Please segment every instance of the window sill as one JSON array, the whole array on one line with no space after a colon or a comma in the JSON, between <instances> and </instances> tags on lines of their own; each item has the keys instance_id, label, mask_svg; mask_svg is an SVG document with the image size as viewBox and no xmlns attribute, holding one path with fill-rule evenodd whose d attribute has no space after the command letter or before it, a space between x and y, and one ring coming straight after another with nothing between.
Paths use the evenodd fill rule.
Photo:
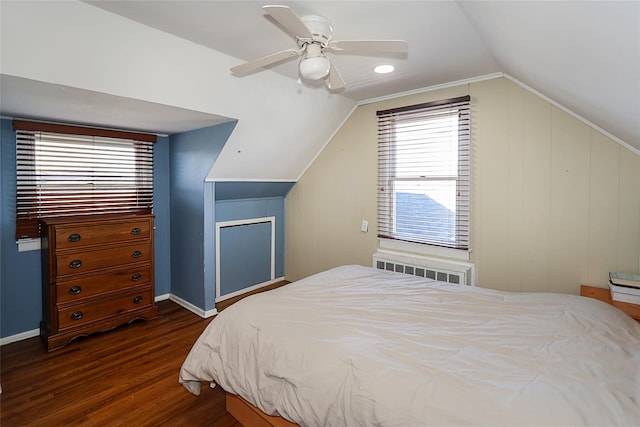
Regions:
<instances>
[{"instance_id":1,"label":"window sill","mask_svg":"<svg viewBox=\"0 0 640 427\"><path fill-rule=\"evenodd\" d=\"M431 245L408 242L398 240L379 238L379 248L404 252L411 252L423 255L432 256L464 261L469 261L471 250L465 250L455 249Z\"/></svg>"},{"instance_id":2,"label":"window sill","mask_svg":"<svg viewBox=\"0 0 640 427\"><path fill-rule=\"evenodd\" d=\"M16 241L18 248L18 252L23 252L39 250L41 249L41 238L24 238Z\"/></svg>"}]
</instances>

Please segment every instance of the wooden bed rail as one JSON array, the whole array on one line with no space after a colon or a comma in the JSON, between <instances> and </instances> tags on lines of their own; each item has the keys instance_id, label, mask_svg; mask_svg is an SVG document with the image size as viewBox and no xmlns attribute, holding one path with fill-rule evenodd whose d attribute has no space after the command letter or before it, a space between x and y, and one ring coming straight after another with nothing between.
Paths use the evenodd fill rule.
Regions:
<instances>
[{"instance_id":1,"label":"wooden bed rail","mask_svg":"<svg viewBox=\"0 0 640 427\"><path fill-rule=\"evenodd\" d=\"M241 397L230 393L226 393L226 410L244 426L249 427L298 427L298 425L278 416L271 416L264 413Z\"/></svg>"}]
</instances>

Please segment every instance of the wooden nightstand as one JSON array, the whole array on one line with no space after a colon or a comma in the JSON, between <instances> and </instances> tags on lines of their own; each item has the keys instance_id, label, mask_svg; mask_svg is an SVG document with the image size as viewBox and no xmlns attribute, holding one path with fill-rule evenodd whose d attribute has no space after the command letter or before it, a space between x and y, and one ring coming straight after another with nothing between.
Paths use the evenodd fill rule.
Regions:
<instances>
[{"instance_id":1,"label":"wooden nightstand","mask_svg":"<svg viewBox=\"0 0 640 427\"><path fill-rule=\"evenodd\" d=\"M640 305L617 301L612 300L610 290L606 288L602 288L584 285L582 285L580 295L600 300L616 307L626 313L640 323Z\"/></svg>"}]
</instances>

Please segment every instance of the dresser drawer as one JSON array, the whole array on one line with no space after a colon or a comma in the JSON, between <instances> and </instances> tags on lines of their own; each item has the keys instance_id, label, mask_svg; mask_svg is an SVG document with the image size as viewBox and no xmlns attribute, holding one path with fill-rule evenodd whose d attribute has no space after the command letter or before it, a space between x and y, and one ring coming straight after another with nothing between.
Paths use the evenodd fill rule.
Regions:
<instances>
[{"instance_id":1,"label":"dresser drawer","mask_svg":"<svg viewBox=\"0 0 640 427\"><path fill-rule=\"evenodd\" d=\"M152 256L151 243L138 243L112 248L87 250L65 254L56 254L56 261L57 275L60 276L89 272L93 270L139 262L151 261Z\"/></svg>"},{"instance_id":2,"label":"dresser drawer","mask_svg":"<svg viewBox=\"0 0 640 427\"><path fill-rule=\"evenodd\" d=\"M99 298L79 304L75 304L57 309L59 329L64 329L79 326L133 310L150 306L154 303L151 286L147 286L119 295L108 298Z\"/></svg>"},{"instance_id":3,"label":"dresser drawer","mask_svg":"<svg viewBox=\"0 0 640 427\"><path fill-rule=\"evenodd\" d=\"M40 333L46 343L49 352L69 344L75 338L109 330L137 319L150 320L157 317L157 307L154 301L154 216L150 214L139 215L127 214L111 214L107 215L82 215L41 219L42 241L43 320L40 324Z\"/></svg>"},{"instance_id":4,"label":"dresser drawer","mask_svg":"<svg viewBox=\"0 0 640 427\"><path fill-rule=\"evenodd\" d=\"M64 302L73 301L109 292L123 289L138 285L150 283L151 279L151 268L149 263L128 268L115 270L98 275L94 275L77 279L56 282L56 293L58 302Z\"/></svg>"},{"instance_id":5,"label":"dresser drawer","mask_svg":"<svg viewBox=\"0 0 640 427\"><path fill-rule=\"evenodd\" d=\"M58 250L63 249L95 245L115 243L134 240L149 240L151 233L152 221L147 218L131 219L108 223L97 223L57 226L55 232L55 236L56 246Z\"/></svg>"}]
</instances>

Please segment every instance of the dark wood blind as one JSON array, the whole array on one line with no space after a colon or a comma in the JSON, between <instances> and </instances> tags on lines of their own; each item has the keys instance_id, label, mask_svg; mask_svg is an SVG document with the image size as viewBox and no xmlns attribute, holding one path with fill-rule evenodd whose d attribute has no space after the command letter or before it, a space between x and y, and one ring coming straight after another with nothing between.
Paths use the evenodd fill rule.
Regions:
<instances>
[{"instance_id":1,"label":"dark wood blind","mask_svg":"<svg viewBox=\"0 0 640 427\"><path fill-rule=\"evenodd\" d=\"M14 120L14 128L16 132L16 183L17 187L16 208L16 239L40 236L38 218L44 218L89 214L112 214L116 213L143 214L151 213L153 206L153 144L156 140L156 135L84 127Z\"/></svg>"},{"instance_id":2,"label":"dark wood blind","mask_svg":"<svg viewBox=\"0 0 640 427\"><path fill-rule=\"evenodd\" d=\"M457 98L377 112L378 126L378 227L379 237L403 240L467 250L469 244L470 188L470 96Z\"/></svg>"}]
</instances>

